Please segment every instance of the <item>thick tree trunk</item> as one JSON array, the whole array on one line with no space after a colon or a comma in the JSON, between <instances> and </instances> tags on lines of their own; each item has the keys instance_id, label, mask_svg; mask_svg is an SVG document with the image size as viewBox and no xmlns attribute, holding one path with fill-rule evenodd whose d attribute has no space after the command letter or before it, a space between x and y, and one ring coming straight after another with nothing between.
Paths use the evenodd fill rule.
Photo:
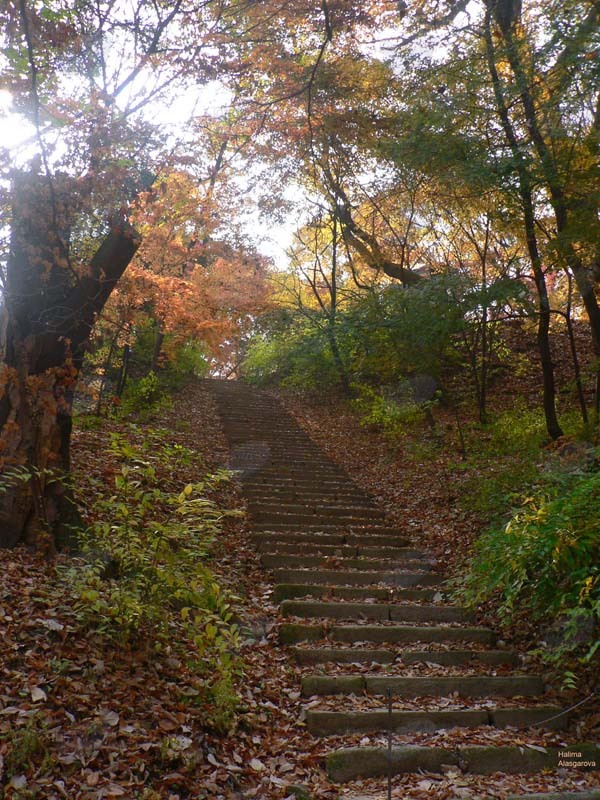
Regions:
<instances>
[{"instance_id":1,"label":"thick tree trunk","mask_svg":"<svg viewBox=\"0 0 600 800\"><path fill-rule=\"evenodd\" d=\"M69 233L74 207L74 183L69 179L50 180L35 174L18 173L13 178L13 219L2 320L4 336L0 382L0 482L6 490L0 495L0 546L11 546L21 541L40 547L54 548L67 505L63 479L70 466L71 413L74 389L91 329L96 318L139 245L139 237L127 222L122 220L115 224L89 263L82 268L72 264L69 251Z\"/></svg>"}]
</instances>

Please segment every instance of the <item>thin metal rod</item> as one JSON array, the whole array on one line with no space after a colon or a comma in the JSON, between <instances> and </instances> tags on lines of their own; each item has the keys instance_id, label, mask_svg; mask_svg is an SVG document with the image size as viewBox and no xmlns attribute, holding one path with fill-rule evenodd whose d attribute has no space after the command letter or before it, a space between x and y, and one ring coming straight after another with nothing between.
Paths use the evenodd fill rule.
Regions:
<instances>
[{"instance_id":1,"label":"thin metal rod","mask_svg":"<svg viewBox=\"0 0 600 800\"><path fill-rule=\"evenodd\" d=\"M393 727L392 704L392 690L389 686L387 690L388 704L388 747L387 751L388 763L388 790L387 792L388 800L392 800L392 771L393 767L392 762L392 739Z\"/></svg>"}]
</instances>

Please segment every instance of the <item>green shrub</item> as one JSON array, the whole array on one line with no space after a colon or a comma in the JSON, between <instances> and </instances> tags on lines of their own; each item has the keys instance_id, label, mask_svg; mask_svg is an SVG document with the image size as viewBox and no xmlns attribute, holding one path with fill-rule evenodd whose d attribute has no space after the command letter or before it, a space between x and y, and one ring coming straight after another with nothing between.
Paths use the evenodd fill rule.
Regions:
<instances>
[{"instance_id":1,"label":"green shrub","mask_svg":"<svg viewBox=\"0 0 600 800\"><path fill-rule=\"evenodd\" d=\"M192 455L184 448L160 443L159 433L153 430L149 446L136 447L119 435L113 435L110 451L121 463L112 494L100 496L87 506L93 524L79 536L80 562L62 571L63 577L76 592L76 610L82 626L120 644L144 643L158 649L185 641L194 645L196 671L206 698L206 723L222 729L231 723L237 702L233 685L241 667L237 656L238 632L232 621L231 598L224 593L210 570L211 548L224 518L241 512L223 510L208 496L221 483L229 479L228 473L221 471L173 491L160 480L146 449L153 446L153 458L172 465L188 463Z\"/></svg>"},{"instance_id":2,"label":"green shrub","mask_svg":"<svg viewBox=\"0 0 600 800\"><path fill-rule=\"evenodd\" d=\"M354 389L359 396L352 400L352 406L358 412L361 424L367 426L375 426L381 429L386 436L391 439L396 439L409 429L420 424L424 421L427 410L431 410L433 402L421 403L415 402L409 387L404 387L405 389L400 396L392 397L383 391L362 385L354 385Z\"/></svg>"},{"instance_id":3,"label":"green shrub","mask_svg":"<svg viewBox=\"0 0 600 800\"><path fill-rule=\"evenodd\" d=\"M600 473L576 475L556 480L524 497L505 527L494 526L479 538L460 594L471 606L492 598L497 601L500 615L508 619L515 611L526 612L532 619L548 623L558 617L572 618L582 612L600 622L600 527L598 510L600 506ZM589 659L600 643L591 640L587 642Z\"/></svg>"},{"instance_id":4,"label":"green shrub","mask_svg":"<svg viewBox=\"0 0 600 800\"><path fill-rule=\"evenodd\" d=\"M281 333L270 338L258 338L251 345L242 366L242 372L245 379L259 386L277 384L290 388L312 390L336 386L340 380L329 345L322 331L318 330L311 330L309 326L290 327L286 333Z\"/></svg>"},{"instance_id":5,"label":"green shrub","mask_svg":"<svg viewBox=\"0 0 600 800\"><path fill-rule=\"evenodd\" d=\"M129 381L119 404L119 414L124 417L136 416L141 420L148 421L160 415L162 411L172 408L172 403L158 377L153 371L146 376L137 381Z\"/></svg>"}]
</instances>

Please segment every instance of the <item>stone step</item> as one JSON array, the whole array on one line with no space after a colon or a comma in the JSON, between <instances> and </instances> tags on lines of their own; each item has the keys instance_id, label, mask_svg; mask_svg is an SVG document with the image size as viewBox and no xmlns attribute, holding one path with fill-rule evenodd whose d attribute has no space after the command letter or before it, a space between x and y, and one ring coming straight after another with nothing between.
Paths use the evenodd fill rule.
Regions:
<instances>
[{"instance_id":1,"label":"stone step","mask_svg":"<svg viewBox=\"0 0 600 800\"><path fill-rule=\"evenodd\" d=\"M421 559L400 558L394 559L383 559L349 558L332 556L300 554L292 555L263 554L259 557L264 568L273 569L291 567L302 568L326 566L323 561L327 558L336 558L336 564L341 570L348 569L381 571L386 570L391 571L397 569L419 569L425 571L430 570L433 566L428 562Z\"/></svg>"},{"instance_id":2,"label":"stone step","mask_svg":"<svg viewBox=\"0 0 600 800\"><path fill-rule=\"evenodd\" d=\"M340 783L354 780L424 771L440 773L454 765L458 771L475 774L488 774L499 772L514 774L539 772L545 769L556 771L561 760L560 754L565 749L553 747L535 749L524 746L507 746L501 747L473 745L450 749L422 746L393 747L390 758L386 749L381 747L355 747L340 749L329 754L326 761L327 774L331 780ZM598 764L600 760L600 744L585 743L568 746L569 752L581 752L583 760Z\"/></svg>"},{"instance_id":3,"label":"stone step","mask_svg":"<svg viewBox=\"0 0 600 800\"><path fill-rule=\"evenodd\" d=\"M368 535L372 534L377 535L387 535L402 536L402 532L395 527L383 525L360 525L356 524L352 525L338 523L334 524L279 523L276 526L272 523L253 523L252 528L253 532L278 532L333 533L342 532L346 534Z\"/></svg>"},{"instance_id":4,"label":"stone step","mask_svg":"<svg viewBox=\"0 0 600 800\"><path fill-rule=\"evenodd\" d=\"M322 494L318 496L313 493L306 494L291 492L282 493L278 495L264 491L259 493L243 491L249 508L272 507L284 508L291 511L293 506L313 509L321 507L327 507L336 510L360 509L364 511L378 511L377 507L366 498L357 498L350 495L341 498L336 494Z\"/></svg>"},{"instance_id":5,"label":"stone step","mask_svg":"<svg viewBox=\"0 0 600 800\"><path fill-rule=\"evenodd\" d=\"M390 625L337 625L329 627L324 625L297 623L282 623L279 629L279 636L282 644L296 644L306 641L318 641L326 638L331 641L349 643L367 642L384 643L434 643L467 642L491 645L495 644L495 635L492 630L481 627L462 627Z\"/></svg>"},{"instance_id":6,"label":"stone step","mask_svg":"<svg viewBox=\"0 0 600 800\"><path fill-rule=\"evenodd\" d=\"M432 650L425 651L402 651L399 655L403 663L407 665L422 663L431 663L444 666L460 666L475 662L493 666L499 666L504 665L515 666L519 664L518 654L514 651L492 650L446 650L442 651Z\"/></svg>"},{"instance_id":7,"label":"stone step","mask_svg":"<svg viewBox=\"0 0 600 800\"><path fill-rule=\"evenodd\" d=\"M286 532L275 532L255 531L250 534L251 540L256 543L268 542L275 543L281 542L290 544L295 543L303 546L310 544L365 546L373 546L395 548L400 548L408 546L408 540L402 536L382 536L375 534L356 534L340 532L334 533L304 533L300 531Z\"/></svg>"},{"instance_id":8,"label":"stone step","mask_svg":"<svg viewBox=\"0 0 600 800\"><path fill-rule=\"evenodd\" d=\"M258 499L276 502L287 499L294 499L304 501L312 500L316 502L322 501L323 503L356 501L377 507L375 501L368 495L355 487L348 487L334 491L330 491L323 489L303 489L299 487L277 487L271 488L264 486L260 488L246 488L245 495L250 500Z\"/></svg>"},{"instance_id":9,"label":"stone step","mask_svg":"<svg viewBox=\"0 0 600 800\"><path fill-rule=\"evenodd\" d=\"M485 697L520 697L541 695L544 691L543 681L539 676L527 675L495 676L475 676L411 677L372 675L309 675L303 677L301 683L302 696L367 693L373 695L386 695L390 690L394 697L411 697L438 696L443 697L455 693L462 697L480 698Z\"/></svg>"},{"instance_id":10,"label":"stone step","mask_svg":"<svg viewBox=\"0 0 600 800\"><path fill-rule=\"evenodd\" d=\"M392 664L395 660L395 655L393 651L379 649L339 648L312 648L292 647L292 652L297 662L302 665L330 663L350 664L355 663L369 663Z\"/></svg>"},{"instance_id":11,"label":"stone step","mask_svg":"<svg viewBox=\"0 0 600 800\"><path fill-rule=\"evenodd\" d=\"M311 600L284 600L279 608L284 616L348 619L372 619L408 622L459 622L472 621L473 617L472 613L463 608L452 606L421 605L381 603L337 602L322 602Z\"/></svg>"},{"instance_id":12,"label":"stone step","mask_svg":"<svg viewBox=\"0 0 600 800\"><path fill-rule=\"evenodd\" d=\"M312 541L310 549L311 554L344 558L365 558L370 559L377 558L394 561L415 560L424 561L424 563L431 563L424 552L413 548L392 547L379 547L351 545L338 545L322 544ZM259 553L275 555L290 555L303 556L307 551L306 542L294 543L271 541L259 543L257 549Z\"/></svg>"},{"instance_id":13,"label":"stone step","mask_svg":"<svg viewBox=\"0 0 600 800\"><path fill-rule=\"evenodd\" d=\"M321 515L317 513L311 513L309 509L302 513L287 513L284 509L279 512L250 512L249 515L251 527L262 527L266 524L270 525L272 529L276 530L280 528L287 529L290 524L305 526L321 525L323 527L331 525L347 527L370 525L379 518L375 516L356 516L340 512L339 514Z\"/></svg>"},{"instance_id":14,"label":"stone step","mask_svg":"<svg viewBox=\"0 0 600 800\"><path fill-rule=\"evenodd\" d=\"M311 480L314 482L321 479L344 481L348 484L350 480L346 473L336 466L327 464L312 464L310 467L298 466L288 463L274 467L267 465L261 468L259 473L259 477L264 479L273 478L280 480L287 477L292 479L297 478L301 480Z\"/></svg>"},{"instance_id":15,"label":"stone step","mask_svg":"<svg viewBox=\"0 0 600 800\"><path fill-rule=\"evenodd\" d=\"M311 596L315 598L330 597L348 600L356 600L373 598L380 600L402 600L431 601L437 592L433 589L396 589L377 587L343 587L323 585L299 584L276 584L273 590L273 600L277 602Z\"/></svg>"},{"instance_id":16,"label":"stone step","mask_svg":"<svg viewBox=\"0 0 600 800\"><path fill-rule=\"evenodd\" d=\"M572 791L514 795L508 795L505 800L600 800L600 788L588 790L570 792Z\"/></svg>"},{"instance_id":17,"label":"stone step","mask_svg":"<svg viewBox=\"0 0 600 800\"><path fill-rule=\"evenodd\" d=\"M414 570L408 571L375 571L320 569L274 569L275 583L299 583L320 585L353 586L374 586L381 584L397 588L405 588L438 586L444 582L445 578L442 574Z\"/></svg>"},{"instance_id":18,"label":"stone step","mask_svg":"<svg viewBox=\"0 0 600 800\"><path fill-rule=\"evenodd\" d=\"M321 506L310 503L277 503L269 506L263 503L250 502L247 504L250 515L253 519L260 519L265 515L297 515L303 515L307 514L324 518L329 517L351 517L373 519L383 519L385 515L379 510L358 505L341 504L337 506Z\"/></svg>"},{"instance_id":19,"label":"stone step","mask_svg":"<svg viewBox=\"0 0 600 800\"><path fill-rule=\"evenodd\" d=\"M400 711L392 710L391 714L386 710L352 711L336 711L307 709L306 714L306 724L309 731L315 736L345 735L355 733L392 732L399 734L413 732L432 732L444 728L491 726L501 728L507 727L538 726L553 729L565 728L569 717L561 713L562 709L550 706L532 708L480 709L464 709L429 711Z\"/></svg>"},{"instance_id":20,"label":"stone step","mask_svg":"<svg viewBox=\"0 0 600 800\"><path fill-rule=\"evenodd\" d=\"M507 665L516 666L519 662L517 654L512 651L488 650L481 651L467 650L444 650L412 651L408 650L394 651L378 649L350 648L311 648L293 647L292 652L297 662L304 665L330 663L379 663L388 664L393 663L397 660L403 664L430 663L448 666L462 666L474 662L482 663L491 666Z\"/></svg>"},{"instance_id":21,"label":"stone step","mask_svg":"<svg viewBox=\"0 0 600 800\"><path fill-rule=\"evenodd\" d=\"M310 491L331 491L335 492L355 489L347 478L343 479L337 478L318 478L311 476L297 477L293 477L281 475L269 476L254 472L243 484L252 490L277 489L287 488L288 489L297 488Z\"/></svg>"}]
</instances>

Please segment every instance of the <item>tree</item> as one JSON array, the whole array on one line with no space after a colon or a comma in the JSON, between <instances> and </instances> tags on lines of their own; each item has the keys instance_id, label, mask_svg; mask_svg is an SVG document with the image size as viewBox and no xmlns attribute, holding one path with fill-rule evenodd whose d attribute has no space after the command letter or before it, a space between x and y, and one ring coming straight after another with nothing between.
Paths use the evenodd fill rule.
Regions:
<instances>
[{"instance_id":1,"label":"tree","mask_svg":"<svg viewBox=\"0 0 600 800\"><path fill-rule=\"evenodd\" d=\"M51 549L57 540L66 503L62 478L69 465L70 418L73 390L92 327L141 241L128 218L136 196L147 187L165 153L159 130L148 121L148 105L175 90L204 83L214 76L213 30L219 15L212 2L181 0L167 5L140 0L124 6L105 0L92 4L75 4L62 0L45 0L34 5L27 0L10 0L0 9L5 57L0 74L0 86L12 94L15 111L34 126L32 142L38 153L29 170L19 169L4 150L3 161L13 168L11 185L3 187L3 206L12 231L4 262L2 328L4 332L0 412L0 435L4 493L0 498L0 545L44 539Z\"/></svg>"}]
</instances>

